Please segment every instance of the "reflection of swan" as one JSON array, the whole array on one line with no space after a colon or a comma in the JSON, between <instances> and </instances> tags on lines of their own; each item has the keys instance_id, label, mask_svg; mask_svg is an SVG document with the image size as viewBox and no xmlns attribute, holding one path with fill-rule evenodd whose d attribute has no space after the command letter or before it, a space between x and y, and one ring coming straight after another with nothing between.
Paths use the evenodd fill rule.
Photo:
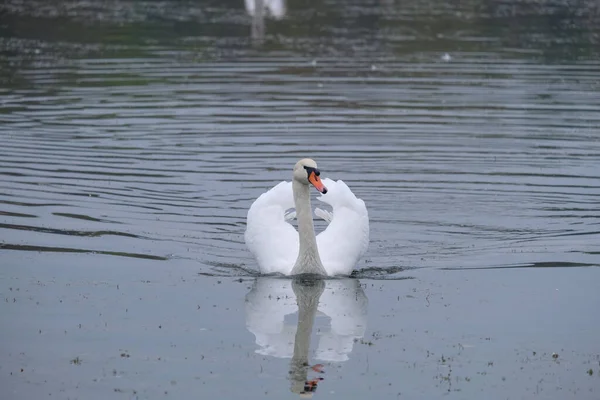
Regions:
<instances>
[{"instance_id":1,"label":"reflection of swan","mask_svg":"<svg viewBox=\"0 0 600 400\"><path fill-rule=\"evenodd\" d=\"M247 246L256 258L262 273L281 273L287 275L292 275L308 273L324 275L349 275L360 258L367 249L369 240L369 226L368 213L364 202L356 197L343 181L320 180L316 162L310 159L302 159L294 166L292 182L282 182L263 194L253 203L248 212L245 239ZM316 208L314 213L329 223L325 230L315 237L310 198L309 183L322 193L318 200L333 206L333 213ZM298 232L286 221L295 217L298 221ZM285 215L286 211L294 206L296 212Z\"/></svg>"},{"instance_id":2,"label":"reflection of swan","mask_svg":"<svg viewBox=\"0 0 600 400\"><path fill-rule=\"evenodd\" d=\"M312 327L315 323L319 326L318 341L313 357L321 361L337 362L347 361L353 348L354 341L363 337L366 329L368 301L358 281L353 279L315 280L289 279L262 277L256 280L251 290L246 297L246 325L248 330L255 335L256 343L259 347L256 353L281 358L292 358L292 372L299 370L293 366L307 365ZM297 312L298 318L296 323L292 321Z\"/></svg>"}]
</instances>

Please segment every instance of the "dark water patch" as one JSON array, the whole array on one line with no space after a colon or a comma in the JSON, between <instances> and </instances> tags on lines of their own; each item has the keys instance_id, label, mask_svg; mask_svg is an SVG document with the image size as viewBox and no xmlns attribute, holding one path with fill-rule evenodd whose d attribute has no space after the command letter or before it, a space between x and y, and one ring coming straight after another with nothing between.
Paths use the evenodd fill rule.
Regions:
<instances>
[{"instance_id":1,"label":"dark water patch","mask_svg":"<svg viewBox=\"0 0 600 400\"><path fill-rule=\"evenodd\" d=\"M35 215L22 213L10 212L4 211L0 211L0 215L8 216L12 217L29 218L37 218L37 216Z\"/></svg>"},{"instance_id":2,"label":"dark water patch","mask_svg":"<svg viewBox=\"0 0 600 400\"><path fill-rule=\"evenodd\" d=\"M570 268L593 267L600 267L600 263L596 264L577 263L567 262L538 262L536 263L513 265L498 266L478 267L450 268L439 268L442 270L467 270L508 269L538 268Z\"/></svg>"},{"instance_id":3,"label":"dark water patch","mask_svg":"<svg viewBox=\"0 0 600 400\"><path fill-rule=\"evenodd\" d=\"M103 222L120 223L117 221L112 221L104 220L96 218L86 215L79 214L67 213L54 212L53 215L82 220L96 222Z\"/></svg>"},{"instance_id":4,"label":"dark water patch","mask_svg":"<svg viewBox=\"0 0 600 400\"><path fill-rule=\"evenodd\" d=\"M0 223L0 229L10 229L46 233L64 235L86 237L99 237L107 235L128 237L133 238L142 238L140 236L124 232L112 231L86 231L64 230L49 228L25 225L7 224Z\"/></svg>"},{"instance_id":5,"label":"dark water patch","mask_svg":"<svg viewBox=\"0 0 600 400\"><path fill-rule=\"evenodd\" d=\"M79 249L69 248L49 247L39 246L21 245L5 243L0 243L0 249L5 250L28 251L33 252L66 253L74 253L95 254L117 256L153 260L165 261L169 258L149 254L129 253L109 251L93 250Z\"/></svg>"},{"instance_id":6,"label":"dark water patch","mask_svg":"<svg viewBox=\"0 0 600 400\"><path fill-rule=\"evenodd\" d=\"M247 266L227 263L211 263L209 268L205 271L198 272L198 275L204 276L215 277L255 277L262 276L258 270L246 267Z\"/></svg>"}]
</instances>

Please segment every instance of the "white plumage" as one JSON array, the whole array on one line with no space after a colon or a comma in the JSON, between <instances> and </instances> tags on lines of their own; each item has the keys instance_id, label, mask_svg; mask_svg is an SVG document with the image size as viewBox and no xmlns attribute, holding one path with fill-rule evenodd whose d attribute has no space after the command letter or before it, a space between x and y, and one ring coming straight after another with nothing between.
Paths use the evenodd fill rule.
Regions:
<instances>
[{"instance_id":1,"label":"white plumage","mask_svg":"<svg viewBox=\"0 0 600 400\"><path fill-rule=\"evenodd\" d=\"M258 262L261 272L266 274L275 273L290 275L299 255L299 235L295 228L287 221L296 217L295 212L289 212L293 207L310 206L309 198L299 200L302 196L297 196L297 201L303 201L300 205L294 203L293 183L283 181L257 198L248 211L245 238L247 246ZM329 212L318 208L314 210L314 214L329 223L327 228L316 236L318 251L322 264L328 276L341 275L349 275L368 248L369 238L369 222L367 209L363 200L357 198L342 180L334 181L325 177L322 182L326 187L327 193L319 196L318 200L331 206L333 210ZM314 230L308 233L314 235ZM306 160L301 160L297 165Z\"/></svg>"},{"instance_id":2,"label":"white plumage","mask_svg":"<svg viewBox=\"0 0 600 400\"><path fill-rule=\"evenodd\" d=\"M254 16L256 12L256 6L262 6L265 12L269 15L278 20L282 19L286 13L286 5L284 0L262 0L258 5L256 0L245 0L245 4L246 10L249 15Z\"/></svg>"}]
</instances>

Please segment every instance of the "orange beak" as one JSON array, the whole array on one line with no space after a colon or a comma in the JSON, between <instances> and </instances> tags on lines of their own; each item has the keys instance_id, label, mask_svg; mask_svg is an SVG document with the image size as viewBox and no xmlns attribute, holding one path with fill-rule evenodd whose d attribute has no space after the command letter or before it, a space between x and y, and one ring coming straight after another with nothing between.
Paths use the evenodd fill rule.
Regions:
<instances>
[{"instance_id":1,"label":"orange beak","mask_svg":"<svg viewBox=\"0 0 600 400\"><path fill-rule=\"evenodd\" d=\"M320 193L325 194L327 193L327 189L322 182L319 176L316 175L314 171L312 172L311 172L308 178L309 181Z\"/></svg>"}]
</instances>

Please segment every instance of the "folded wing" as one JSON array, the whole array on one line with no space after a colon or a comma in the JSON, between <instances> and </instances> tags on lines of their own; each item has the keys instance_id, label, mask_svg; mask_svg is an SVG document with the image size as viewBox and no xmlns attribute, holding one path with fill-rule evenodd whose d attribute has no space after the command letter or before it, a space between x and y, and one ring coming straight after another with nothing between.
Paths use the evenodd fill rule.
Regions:
<instances>
[{"instance_id":1,"label":"folded wing","mask_svg":"<svg viewBox=\"0 0 600 400\"><path fill-rule=\"evenodd\" d=\"M292 183L283 181L263 194L253 203L248 212L245 239L246 245L257 260L261 273L266 274L277 272L289 274L298 256L299 240L297 231L287 220L294 214L286 215L286 211L294 207Z\"/></svg>"},{"instance_id":2,"label":"folded wing","mask_svg":"<svg viewBox=\"0 0 600 400\"><path fill-rule=\"evenodd\" d=\"M357 198L342 180L334 181L326 178L322 180L328 189L327 193L317 199L329 205L334 209L332 213L319 209L315 209L315 214L329 222L328 227L316 237L322 263L329 275L349 275L355 267L357 263L367 250L369 241L369 222L368 213L364 201Z\"/></svg>"}]
</instances>

